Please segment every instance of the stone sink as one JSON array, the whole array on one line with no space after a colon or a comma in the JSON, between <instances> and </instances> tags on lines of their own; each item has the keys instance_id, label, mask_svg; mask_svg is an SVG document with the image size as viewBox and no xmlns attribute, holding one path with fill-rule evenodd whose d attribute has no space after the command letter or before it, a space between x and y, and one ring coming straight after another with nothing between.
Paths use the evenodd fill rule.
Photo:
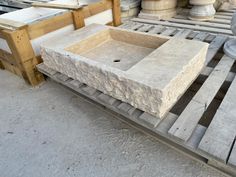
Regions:
<instances>
[{"instance_id":1,"label":"stone sink","mask_svg":"<svg viewBox=\"0 0 236 177\"><path fill-rule=\"evenodd\" d=\"M163 118L166 114L190 85L198 75L204 65L208 46L208 44L202 42L183 39L166 37L158 35L152 35L144 33L130 31L113 27L93 24L75 31L68 36L64 36L59 39L54 39L43 44L41 50L42 57L45 65L51 68L113 97L128 103L137 108L153 115L159 118Z\"/></svg>"}]
</instances>

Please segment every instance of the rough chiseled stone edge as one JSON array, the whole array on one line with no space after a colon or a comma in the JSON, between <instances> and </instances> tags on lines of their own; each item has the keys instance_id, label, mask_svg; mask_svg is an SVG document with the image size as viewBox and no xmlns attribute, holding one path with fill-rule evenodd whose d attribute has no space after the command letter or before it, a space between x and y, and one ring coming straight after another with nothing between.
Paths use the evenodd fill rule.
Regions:
<instances>
[{"instance_id":1,"label":"rough chiseled stone edge","mask_svg":"<svg viewBox=\"0 0 236 177\"><path fill-rule=\"evenodd\" d=\"M184 72L180 73L167 87L173 88L173 83L175 83L177 88L181 88L179 92L170 92L171 89L164 89L168 91L162 93L164 91L156 89L135 81L131 80L122 72L114 68L104 66L106 65L97 67L96 64L81 56L78 60L78 56L65 51L64 52L42 47L42 56L45 65L74 79L75 79L101 91L102 92L122 101L129 103L133 106L151 114L161 119L173 105L173 103L177 101L179 96L189 87L191 83L184 82L184 79L193 80L197 77L199 73L192 74L191 77L187 73L193 71L200 70L203 66L204 56L195 56L195 58L191 60L191 64L186 68ZM176 80L181 78L178 83ZM200 52L200 54L204 54L204 52Z\"/></svg>"}]
</instances>

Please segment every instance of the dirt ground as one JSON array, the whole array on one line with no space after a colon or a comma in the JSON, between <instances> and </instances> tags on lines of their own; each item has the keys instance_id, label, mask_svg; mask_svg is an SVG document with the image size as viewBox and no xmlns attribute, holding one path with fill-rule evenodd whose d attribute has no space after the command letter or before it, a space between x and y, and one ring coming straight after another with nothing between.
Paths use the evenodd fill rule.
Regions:
<instances>
[{"instance_id":1,"label":"dirt ground","mask_svg":"<svg viewBox=\"0 0 236 177\"><path fill-rule=\"evenodd\" d=\"M53 82L49 81L36 88L32 88L28 86L20 79L16 76L6 71L0 71L0 175L2 177L103 177L224 177L220 173L199 163L168 147L150 137L119 121L113 116L81 98L79 98L64 88Z\"/></svg>"}]
</instances>

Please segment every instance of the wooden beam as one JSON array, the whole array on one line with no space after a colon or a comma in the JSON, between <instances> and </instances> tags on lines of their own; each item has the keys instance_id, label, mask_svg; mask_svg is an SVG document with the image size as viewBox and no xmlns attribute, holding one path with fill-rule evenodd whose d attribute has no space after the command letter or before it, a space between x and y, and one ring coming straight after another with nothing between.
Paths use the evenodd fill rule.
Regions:
<instances>
[{"instance_id":1,"label":"wooden beam","mask_svg":"<svg viewBox=\"0 0 236 177\"><path fill-rule=\"evenodd\" d=\"M52 8L61 9L76 10L82 8L84 6L86 5L78 5L80 4L76 5L77 4L73 5L64 4L48 3L39 2L35 2L31 4L33 7L37 7Z\"/></svg>"},{"instance_id":2,"label":"wooden beam","mask_svg":"<svg viewBox=\"0 0 236 177\"><path fill-rule=\"evenodd\" d=\"M112 9L112 4L111 0L104 0L94 3L87 5L89 6L83 7L83 12L84 18L86 18L102 12L107 10Z\"/></svg>"},{"instance_id":3,"label":"wooden beam","mask_svg":"<svg viewBox=\"0 0 236 177\"><path fill-rule=\"evenodd\" d=\"M112 0L112 7L113 21L114 26L118 26L121 25L121 17L120 4L120 0Z\"/></svg>"},{"instance_id":4,"label":"wooden beam","mask_svg":"<svg viewBox=\"0 0 236 177\"><path fill-rule=\"evenodd\" d=\"M17 63L13 55L1 49L0 50L0 59L5 61L13 65L17 65Z\"/></svg>"},{"instance_id":5,"label":"wooden beam","mask_svg":"<svg viewBox=\"0 0 236 177\"><path fill-rule=\"evenodd\" d=\"M36 70L37 58L36 58L32 47L29 38L28 34L26 29L20 29L22 30L10 31L5 31L5 34L8 45L11 50L11 52L14 57L18 67L21 72L22 76L26 82L27 82L33 86L37 85L44 80L43 75Z\"/></svg>"},{"instance_id":6,"label":"wooden beam","mask_svg":"<svg viewBox=\"0 0 236 177\"><path fill-rule=\"evenodd\" d=\"M220 88L224 82L231 68L234 63L234 60L224 55L218 64L211 73L207 79L203 84L199 90L192 99L191 101L184 110L171 128L168 133L178 139L186 142L190 138L202 116L216 95Z\"/></svg>"},{"instance_id":7,"label":"wooden beam","mask_svg":"<svg viewBox=\"0 0 236 177\"><path fill-rule=\"evenodd\" d=\"M5 69L5 68L2 62L1 61L0 59L0 69Z\"/></svg>"},{"instance_id":8,"label":"wooden beam","mask_svg":"<svg viewBox=\"0 0 236 177\"><path fill-rule=\"evenodd\" d=\"M74 25L75 29L77 29L81 28L85 26L84 15L83 14L83 10L81 9L77 9L79 10L74 10L72 13Z\"/></svg>"},{"instance_id":9,"label":"wooden beam","mask_svg":"<svg viewBox=\"0 0 236 177\"><path fill-rule=\"evenodd\" d=\"M235 93L236 85L236 79L234 79L229 88L222 102L215 115L208 128L199 145L198 149L203 153L221 162L226 163L228 163L227 162L234 144L236 133L236 116L235 112L236 102L236 91ZM229 163L233 162L232 156ZM235 150L232 151L234 153Z\"/></svg>"},{"instance_id":10,"label":"wooden beam","mask_svg":"<svg viewBox=\"0 0 236 177\"><path fill-rule=\"evenodd\" d=\"M54 31L61 28L71 24L73 24L72 13L70 12L66 12L66 13L50 18L28 26L28 31L30 39L34 39L41 36L53 31Z\"/></svg>"},{"instance_id":11,"label":"wooden beam","mask_svg":"<svg viewBox=\"0 0 236 177\"><path fill-rule=\"evenodd\" d=\"M13 30L17 29L21 29L27 26L27 24L20 22L12 20L0 18L0 29Z\"/></svg>"}]
</instances>

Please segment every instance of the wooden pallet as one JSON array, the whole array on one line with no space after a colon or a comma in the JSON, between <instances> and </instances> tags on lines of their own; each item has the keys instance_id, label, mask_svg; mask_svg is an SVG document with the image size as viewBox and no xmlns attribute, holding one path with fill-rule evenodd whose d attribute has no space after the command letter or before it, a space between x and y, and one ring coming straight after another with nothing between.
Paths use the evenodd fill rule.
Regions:
<instances>
[{"instance_id":1,"label":"wooden pallet","mask_svg":"<svg viewBox=\"0 0 236 177\"><path fill-rule=\"evenodd\" d=\"M202 22L190 20L188 18L189 13L189 9L183 9L179 11L177 15L173 18L166 20L159 20L149 19L135 18L131 21L144 23L148 24L161 25L168 27L179 28L189 29L192 30L205 31L205 32L221 34L232 36L232 32L230 28L231 19L234 12L236 12L236 8L232 8L229 10L223 9L218 12L216 12L215 18L206 22Z\"/></svg>"},{"instance_id":2,"label":"wooden pallet","mask_svg":"<svg viewBox=\"0 0 236 177\"><path fill-rule=\"evenodd\" d=\"M236 69L236 62L222 53L222 47L227 38L226 36L213 34L185 29L170 28L159 25L151 25L133 22L129 22L121 26L121 28L154 34L159 34L208 42L210 44L207 55L206 62L206 66L198 77L190 87L161 122L156 126L152 124L152 120L157 119L147 113L135 108L128 104L104 94L103 93L84 84L70 78L47 67L43 63L37 66L39 71L73 91L90 99L99 104L104 106L110 110L123 120L151 135L155 137L162 142L188 155L193 158L198 160L225 173L236 176L236 147L235 143L236 129L236 113L234 112L236 105L236 81L235 77Z\"/></svg>"}]
</instances>

